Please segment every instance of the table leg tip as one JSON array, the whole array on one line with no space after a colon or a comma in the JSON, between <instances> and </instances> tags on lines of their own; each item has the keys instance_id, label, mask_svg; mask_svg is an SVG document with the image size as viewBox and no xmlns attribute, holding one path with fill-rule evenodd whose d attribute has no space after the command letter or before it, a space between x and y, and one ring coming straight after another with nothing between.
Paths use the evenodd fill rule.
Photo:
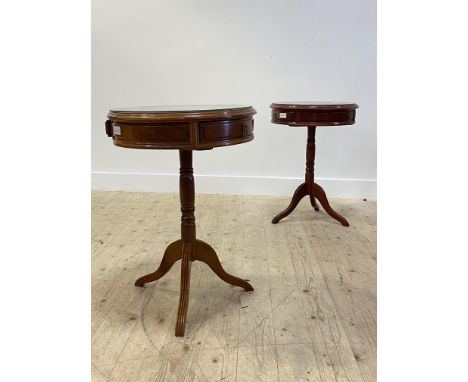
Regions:
<instances>
[{"instance_id":1,"label":"table leg tip","mask_svg":"<svg viewBox=\"0 0 468 382\"><path fill-rule=\"evenodd\" d=\"M176 327L175 334L176 337L184 337L185 329L185 327L178 327L180 326Z\"/></svg>"}]
</instances>

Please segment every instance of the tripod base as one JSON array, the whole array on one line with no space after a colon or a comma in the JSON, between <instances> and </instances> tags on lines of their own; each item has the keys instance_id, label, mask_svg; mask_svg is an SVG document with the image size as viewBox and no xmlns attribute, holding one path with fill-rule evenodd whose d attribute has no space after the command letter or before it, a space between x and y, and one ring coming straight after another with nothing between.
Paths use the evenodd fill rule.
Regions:
<instances>
[{"instance_id":1,"label":"tripod base","mask_svg":"<svg viewBox=\"0 0 468 382\"><path fill-rule=\"evenodd\" d=\"M298 204L304 196L309 196L312 207L317 211L319 210L315 200L316 199L318 200L326 212L333 218L340 222L344 226L350 226L347 220L332 209L329 203L326 195L322 187L315 183L310 184L309 188L307 183L302 183L296 190L288 207L273 218L272 223L277 224L281 220L289 215L296 208Z\"/></svg>"},{"instance_id":2,"label":"tripod base","mask_svg":"<svg viewBox=\"0 0 468 382\"><path fill-rule=\"evenodd\" d=\"M158 269L154 272L139 278L135 283L136 286L142 287L147 283L155 281L163 277L173 266L178 260L182 260L181 265L181 290L178 309L175 336L184 336L189 297L191 262L196 260L201 261L208 265L215 273L220 278L227 283L243 288L246 291L253 291L253 287L246 281L230 274L224 270L214 249L208 244L200 240L185 242L178 240L169 245L166 249L162 260Z\"/></svg>"}]
</instances>

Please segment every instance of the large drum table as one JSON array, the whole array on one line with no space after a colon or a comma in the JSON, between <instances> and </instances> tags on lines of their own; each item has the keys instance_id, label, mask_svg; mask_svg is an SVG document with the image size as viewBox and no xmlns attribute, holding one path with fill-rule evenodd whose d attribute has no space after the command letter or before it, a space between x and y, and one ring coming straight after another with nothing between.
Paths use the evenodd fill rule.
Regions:
<instances>
[{"instance_id":1,"label":"large drum table","mask_svg":"<svg viewBox=\"0 0 468 382\"><path fill-rule=\"evenodd\" d=\"M249 142L254 138L253 132L254 126L252 116L257 113L253 107L244 105L208 105L206 106L161 106L122 108L115 108L110 111L105 125L107 136L112 137L115 145L120 147L142 149L178 149L180 158L180 179L179 186L182 217L181 222L181 238L168 246L158 269L154 272L139 278L134 285L141 287L145 284L159 279L167 273L177 261L181 259L181 274L180 295L175 332L176 337L184 335L189 296L191 262L198 260L206 263L224 282L241 287L246 291L253 291L252 287L247 281L229 274L223 269L216 253L210 245L196 238L196 231L194 211L195 190L192 163L192 150L203 150Z\"/></svg>"},{"instance_id":2,"label":"large drum table","mask_svg":"<svg viewBox=\"0 0 468 382\"><path fill-rule=\"evenodd\" d=\"M323 188L314 182L315 140L316 126L326 126L349 125L354 124L356 111L358 105L354 103L336 102L282 102L271 104L272 111L271 122L277 124L283 124L291 126L307 126L308 132L306 154L306 164L305 181L296 190L288 207L273 218L272 223L275 224L290 214L296 207L303 197L309 196L312 207L318 212L319 209L315 199L317 199L329 215L338 221L344 226L349 226L348 221L332 209Z\"/></svg>"}]
</instances>

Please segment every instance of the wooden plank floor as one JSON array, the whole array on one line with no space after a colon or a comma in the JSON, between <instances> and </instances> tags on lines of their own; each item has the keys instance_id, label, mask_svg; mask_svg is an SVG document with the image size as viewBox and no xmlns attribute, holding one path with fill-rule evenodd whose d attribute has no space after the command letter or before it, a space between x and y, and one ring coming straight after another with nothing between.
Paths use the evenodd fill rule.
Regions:
<instances>
[{"instance_id":1,"label":"wooden plank floor","mask_svg":"<svg viewBox=\"0 0 468 382\"><path fill-rule=\"evenodd\" d=\"M277 225L270 224L272 217L288 205L290 199L285 197L196 195L197 237L211 244L218 254L225 269L232 274L249 279L256 291L244 292L223 282L203 263L193 262L190 299L185 338L173 337L178 302L180 269L179 263L162 279L143 288L132 286L137 277L157 269L166 245L180 237L180 216L178 194L155 193L93 192L92 197L92 363L93 381L197 381L201 382L220 381L285 381L376 381L376 202L340 199L330 201L333 207L350 221L350 228L345 228L321 211L315 212L305 198L293 213Z\"/></svg>"}]
</instances>

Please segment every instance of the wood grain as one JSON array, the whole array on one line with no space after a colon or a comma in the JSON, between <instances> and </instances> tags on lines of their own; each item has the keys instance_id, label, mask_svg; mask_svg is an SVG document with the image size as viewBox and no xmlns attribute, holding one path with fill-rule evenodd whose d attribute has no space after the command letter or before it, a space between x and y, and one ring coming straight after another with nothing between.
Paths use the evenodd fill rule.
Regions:
<instances>
[{"instance_id":1,"label":"wood grain","mask_svg":"<svg viewBox=\"0 0 468 382\"><path fill-rule=\"evenodd\" d=\"M272 110L271 115L271 122L277 124L286 124L292 126L329 126L350 125L355 123L356 110L359 106L354 103L328 103L321 102L317 103L311 102L301 102L299 103L274 103L270 105Z\"/></svg>"},{"instance_id":2,"label":"wood grain","mask_svg":"<svg viewBox=\"0 0 468 382\"><path fill-rule=\"evenodd\" d=\"M161 259L166 246L180 237L178 222L180 217L173 213L179 206L178 194L160 193L93 192L92 225L92 377L94 382L115 381L285 381L359 381L376 382L376 232L375 203L348 199L333 200L333 204L354 222L347 230L324 214L310 212L310 200L302 200L291 217L279 225L271 225L270 218L287 202L289 198L249 196L197 195L197 221L200 237L216 250L224 268L235 274L241 274L255 286L255 292L247 292L222 282L205 263L196 261L192 264L190 305L186 325L186 337L174 337L181 273L177 265L162 278L143 288L133 287L134 280Z\"/></svg>"},{"instance_id":3,"label":"wood grain","mask_svg":"<svg viewBox=\"0 0 468 382\"><path fill-rule=\"evenodd\" d=\"M215 110L203 110L159 112L134 112L110 111L105 126L106 135L112 138L115 145L121 147L139 149L169 149L192 150L203 150L249 142L254 139L254 121L252 117L256 114L255 108L249 106L239 108L230 108Z\"/></svg>"}]
</instances>

